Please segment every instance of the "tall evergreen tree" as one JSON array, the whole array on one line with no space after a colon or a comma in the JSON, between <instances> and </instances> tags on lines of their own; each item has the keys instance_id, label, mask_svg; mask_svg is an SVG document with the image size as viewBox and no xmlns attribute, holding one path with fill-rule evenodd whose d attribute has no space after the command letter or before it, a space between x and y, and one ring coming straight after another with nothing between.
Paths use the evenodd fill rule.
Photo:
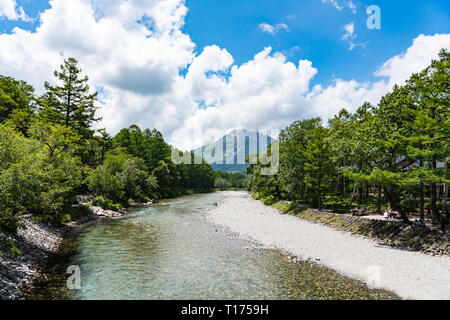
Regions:
<instances>
[{"instance_id":1,"label":"tall evergreen tree","mask_svg":"<svg viewBox=\"0 0 450 320\"><path fill-rule=\"evenodd\" d=\"M98 107L95 104L97 97L97 92L91 94L88 82L89 78L86 76L82 77L82 71L78 66L78 61L74 58L67 58L61 66L59 71L54 72L55 77L62 82L62 86L51 86L48 82L44 84L47 92L44 98L45 102L43 112L47 118L51 121L65 126L74 128L82 138L91 138L93 134L91 127L93 123L100 120L100 118L95 118L95 113Z\"/></svg>"}]
</instances>

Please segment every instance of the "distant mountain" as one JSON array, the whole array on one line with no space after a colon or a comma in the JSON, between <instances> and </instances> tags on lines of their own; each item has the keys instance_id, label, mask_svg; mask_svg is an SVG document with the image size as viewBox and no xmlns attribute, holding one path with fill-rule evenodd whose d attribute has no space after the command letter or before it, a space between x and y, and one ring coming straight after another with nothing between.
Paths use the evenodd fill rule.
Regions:
<instances>
[{"instance_id":1,"label":"distant mountain","mask_svg":"<svg viewBox=\"0 0 450 320\"><path fill-rule=\"evenodd\" d=\"M214 143L206 145L192 151L196 154L203 157L216 171L233 172L243 172L250 165L244 161L249 154L257 153L260 154L266 152L268 147L275 139L264 134L250 130L241 129L233 131Z\"/></svg>"}]
</instances>

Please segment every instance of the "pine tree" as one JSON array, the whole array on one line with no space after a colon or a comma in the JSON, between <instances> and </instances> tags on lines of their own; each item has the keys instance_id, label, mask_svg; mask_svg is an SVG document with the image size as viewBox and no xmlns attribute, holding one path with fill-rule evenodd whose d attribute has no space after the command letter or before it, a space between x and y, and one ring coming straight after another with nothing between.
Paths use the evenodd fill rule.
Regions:
<instances>
[{"instance_id":1,"label":"pine tree","mask_svg":"<svg viewBox=\"0 0 450 320\"><path fill-rule=\"evenodd\" d=\"M89 78L81 75L82 70L77 67L78 61L74 58L68 58L60 68L60 71L54 71L54 76L62 82L62 86L53 86L45 82L45 86L47 92L43 100L45 100L43 112L48 120L65 126L74 128L82 138L91 138L94 132L90 129L93 123L100 120L100 118L95 118L95 113L98 107L95 104L97 97L97 92L91 94L88 83Z\"/></svg>"}]
</instances>

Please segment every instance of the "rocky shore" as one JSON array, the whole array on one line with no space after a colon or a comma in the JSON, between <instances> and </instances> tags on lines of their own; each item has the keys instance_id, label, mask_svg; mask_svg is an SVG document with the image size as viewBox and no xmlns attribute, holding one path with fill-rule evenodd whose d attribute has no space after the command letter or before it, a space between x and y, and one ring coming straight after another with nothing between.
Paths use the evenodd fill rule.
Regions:
<instances>
[{"instance_id":1,"label":"rocky shore","mask_svg":"<svg viewBox=\"0 0 450 320\"><path fill-rule=\"evenodd\" d=\"M33 283L37 279L41 276L42 268L50 257L58 252L63 240L65 234L68 230L68 226L52 227L44 224L32 222L31 217L23 217L24 227L18 230L18 235L0 234L0 243L16 248L15 253L5 253L0 251L0 300L11 300L20 298Z\"/></svg>"},{"instance_id":2,"label":"rocky shore","mask_svg":"<svg viewBox=\"0 0 450 320\"><path fill-rule=\"evenodd\" d=\"M58 254L61 248L64 239L68 234L100 219L104 219L119 218L126 214L125 209L118 212L103 209L99 207L90 206L91 214L87 215L80 219L57 226L50 226L46 224L34 222L29 214L23 217L23 228L19 229L17 235L13 235L0 233L0 246L4 248L0 252L0 300L13 300L26 298L27 292L32 288L33 284L41 278L46 264L51 257ZM7 246L10 250L5 250ZM5 251L9 251L8 255Z\"/></svg>"}]
</instances>

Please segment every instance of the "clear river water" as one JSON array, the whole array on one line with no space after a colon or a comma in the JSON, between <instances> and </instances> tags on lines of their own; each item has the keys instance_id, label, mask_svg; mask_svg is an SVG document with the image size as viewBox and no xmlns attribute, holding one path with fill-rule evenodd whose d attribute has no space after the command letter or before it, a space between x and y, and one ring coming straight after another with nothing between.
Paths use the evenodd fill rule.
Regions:
<instances>
[{"instance_id":1,"label":"clear river water","mask_svg":"<svg viewBox=\"0 0 450 320\"><path fill-rule=\"evenodd\" d=\"M205 219L214 202L220 202L221 193L211 193L183 197L132 210L131 214L124 218L112 220L102 220L81 230L66 241L65 253L52 261L48 269L48 279L40 283L31 293L30 299L182 299L281 299L397 299L395 295L385 291L370 289L361 282L344 277L327 268L297 259L281 251L261 248L257 244L242 239L221 227L215 226ZM69 265L79 266L81 273L81 290L68 290L66 283L69 276L66 272Z\"/></svg>"}]
</instances>

